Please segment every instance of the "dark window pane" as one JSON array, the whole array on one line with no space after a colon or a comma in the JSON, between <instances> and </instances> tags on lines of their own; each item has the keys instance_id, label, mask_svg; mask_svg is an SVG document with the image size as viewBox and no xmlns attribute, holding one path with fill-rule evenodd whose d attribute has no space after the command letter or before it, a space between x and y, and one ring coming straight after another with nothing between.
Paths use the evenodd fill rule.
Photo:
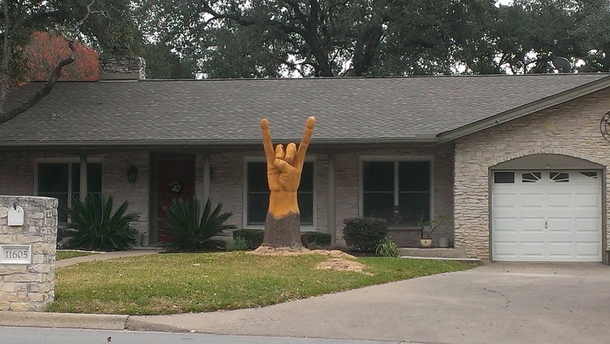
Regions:
<instances>
[{"instance_id":1,"label":"dark window pane","mask_svg":"<svg viewBox=\"0 0 610 344\"><path fill-rule=\"evenodd\" d=\"M268 209L269 193L249 193L247 202L248 212L248 224L253 225L261 225L265 223L266 216Z\"/></svg>"},{"instance_id":2,"label":"dark window pane","mask_svg":"<svg viewBox=\"0 0 610 344\"><path fill-rule=\"evenodd\" d=\"M269 191L267 180L266 162L250 162L247 167L248 173L247 180L248 178L248 192L264 192Z\"/></svg>"},{"instance_id":3,"label":"dark window pane","mask_svg":"<svg viewBox=\"0 0 610 344\"><path fill-rule=\"evenodd\" d=\"M42 163L38 165L38 196L57 198L58 200L58 221L64 224L67 220L68 192L68 164L54 163Z\"/></svg>"},{"instance_id":4,"label":"dark window pane","mask_svg":"<svg viewBox=\"0 0 610 344\"><path fill-rule=\"evenodd\" d=\"M569 173L559 172L550 172L550 179L554 181L555 182L565 182L565 183L569 182Z\"/></svg>"},{"instance_id":5,"label":"dark window pane","mask_svg":"<svg viewBox=\"0 0 610 344\"><path fill-rule=\"evenodd\" d=\"M368 192L364 193L363 206L364 217L389 218L393 216L394 212L394 193L375 193Z\"/></svg>"},{"instance_id":6,"label":"dark window pane","mask_svg":"<svg viewBox=\"0 0 610 344\"><path fill-rule=\"evenodd\" d=\"M313 193L305 192L299 192L297 197L298 197L299 208L300 212L300 217L301 225L310 225L310 226L314 224L313 213Z\"/></svg>"},{"instance_id":7,"label":"dark window pane","mask_svg":"<svg viewBox=\"0 0 610 344\"><path fill-rule=\"evenodd\" d=\"M102 163L89 163L87 168L88 170L88 177L87 175L88 183L88 193L101 193L102 189Z\"/></svg>"},{"instance_id":8,"label":"dark window pane","mask_svg":"<svg viewBox=\"0 0 610 344\"><path fill-rule=\"evenodd\" d=\"M494 172L494 183L514 183L515 179L514 172Z\"/></svg>"},{"instance_id":9,"label":"dark window pane","mask_svg":"<svg viewBox=\"0 0 610 344\"><path fill-rule=\"evenodd\" d=\"M394 191L394 162L363 162L363 180L364 192L375 191Z\"/></svg>"},{"instance_id":10,"label":"dark window pane","mask_svg":"<svg viewBox=\"0 0 610 344\"><path fill-rule=\"evenodd\" d=\"M313 173L314 175L313 166L313 162L305 162L302 172L301 180L299 188L299 192L304 191L309 192L313 192Z\"/></svg>"},{"instance_id":11,"label":"dark window pane","mask_svg":"<svg viewBox=\"0 0 610 344\"><path fill-rule=\"evenodd\" d=\"M430 187L430 161L405 161L403 162L399 162L399 191L429 191Z\"/></svg>"},{"instance_id":12,"label":"dark window pane","mask_svg":"<svg viewBox=\"0 0 610 344\"><path fill-rule=\"evenodd\" d=\"M38 192L67 192L68 188L68 164L43 163L38 165Z\"/></svg>"},{"instance_id":13,"label":"dark window pane","mask_svg":"<svg viewBox=\"0 0 610 344\"><path fill-rule=\"evenodd\" d=\"M101 193L102 175L102 168L100 163L87 163L87 180L88 184L87 186L88 194L97 193ZM80 199L80 163L72 163L72 177L71 175L72 183L72 199Z\"/></svg>"},{"instance_id":14,"label":"dark window pane","mask_svg":"<svg viewBox=\"0 0 610 344\"><path fill-rule=\"evenodd\" d=\"M423 210L423 221L426 222L430 221L430 194L426 192L424 193L400 193L399 198L399 206L402 211L404 219L403 218L404 224L414 226L418 225L420 215ZM418 214L417 216L414 214Z\"/></svg>"}]
</instances>

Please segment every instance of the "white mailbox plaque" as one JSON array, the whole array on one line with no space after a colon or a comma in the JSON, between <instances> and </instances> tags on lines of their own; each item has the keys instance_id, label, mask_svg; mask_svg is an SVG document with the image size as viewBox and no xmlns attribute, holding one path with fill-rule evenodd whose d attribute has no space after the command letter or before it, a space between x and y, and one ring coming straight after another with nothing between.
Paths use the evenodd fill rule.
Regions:
<instances>
[{"instance_id":1,"label":"white mailbox plaque","mask_svg":"<svg viewBox=\"0 0 610 344\"><path fill-rule=\"evenodd\" d=\"M0 264L31 264L32 260L32 245L0 245Z\"/></svg>"}]
</instances>

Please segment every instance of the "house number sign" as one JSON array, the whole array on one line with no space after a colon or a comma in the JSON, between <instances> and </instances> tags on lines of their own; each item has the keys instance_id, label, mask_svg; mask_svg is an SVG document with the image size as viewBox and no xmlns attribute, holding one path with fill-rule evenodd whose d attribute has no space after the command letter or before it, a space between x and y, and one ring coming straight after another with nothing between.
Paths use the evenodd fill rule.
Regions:
<instances>
[{"instance_id":1,"label":"house number sign","mask_svg":"<svg viewBox=\"0 0 610 344\"><path fill-rule=\"evenodd\" d=\"M32 260L32 245L0 245L0 264L31 264Z\"/></svg>"}]
</instances>

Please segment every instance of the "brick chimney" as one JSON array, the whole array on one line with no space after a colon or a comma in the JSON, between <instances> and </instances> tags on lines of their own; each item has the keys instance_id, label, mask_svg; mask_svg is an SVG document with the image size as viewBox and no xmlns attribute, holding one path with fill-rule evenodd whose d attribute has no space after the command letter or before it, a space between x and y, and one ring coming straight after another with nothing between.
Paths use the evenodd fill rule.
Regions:
<instances>
[{"instance_id":1,"label":"brick chimney","mask_svg":"<svg viewBox=\"0 0 610 344\"><path fill-rule=\"evenodd\" d=\"M112 57L100 58L99 63L100 69L99 80L134 80L145 79L145 71L146 63L143 58L134 56L110 56Z\"/></svg>"}]
</instances>

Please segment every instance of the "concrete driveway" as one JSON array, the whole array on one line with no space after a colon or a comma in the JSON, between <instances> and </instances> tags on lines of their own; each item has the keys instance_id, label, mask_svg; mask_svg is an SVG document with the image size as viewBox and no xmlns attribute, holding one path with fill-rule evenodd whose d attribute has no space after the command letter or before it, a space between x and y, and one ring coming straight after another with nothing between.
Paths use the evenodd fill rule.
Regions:
<instances>
[{"instance_id":1,"label":"concrete driveway","mask_svg":"<svg viewBox=\"0 0 610 344\"><path fill-rule=\"evenodd\" d=\"M610 343L610 266L592 263L549 264L493 263L467 271L426 277L375 286L256 309L209 313L165 316L130 317L126 326L133 329L182 329L221 334L309 337L345 339L358 339L438 343Z\"/></svg>"}]
</instances>

